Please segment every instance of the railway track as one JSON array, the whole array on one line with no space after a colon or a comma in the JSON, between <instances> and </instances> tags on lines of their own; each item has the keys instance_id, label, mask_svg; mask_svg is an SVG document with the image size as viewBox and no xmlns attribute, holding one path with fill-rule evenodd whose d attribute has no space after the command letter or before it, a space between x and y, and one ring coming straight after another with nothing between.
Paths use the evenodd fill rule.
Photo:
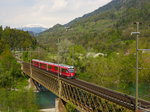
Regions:
<instances>
[{"instance_id":1,"label":"railway track","mask_svg":"<svg viewBox=\"0 0 150 112\"><path fill-rule=\"evenodd\" d=\"M129 109L134 110L135 108L135 97L131 96L118 92L111 90L106 88L100 87L94 84L88 83L84 81L78 79L71 82L74 82L75 85L80 87L81 88L85 89L92 93L93 93L103 98L118 104L128 108ZM150 102L142 100L139 100L139 104L141 105L139 105L141 109L150 109Z\"/></svg>"},{"instance_id":2,"label":"railway track","mask_svg":"<svg viewBox=\"0 0 150 112\"><path fill-rule=\"evenodd\" d=\"M78 87L83 89L96 95L105 99L107 99L107 100L122 106L127 108L131 110L135 110L135 97L131 96L118 92L102 87L98 86L97 85L86 82L79 79L73 80L75 79L69 79L61 77L60 76L60 80L64 81ZM143 100L140 99L139 102L139 109L144 110L146 111L144 112L150 112L150 102ZM32 66L33 69L37 72L42 73L49 74L54 77L56 78L58 77L57 74L53 74L45 70L40 69L36 67ZM26 65L29 67L29 64Z\"/></svg>"},{"instance_id":3,"label":"railway track","mask_svg":"<svg viewBox=\"0 0 150 112\"><path fill-rule=\"evenodd\" d=\"M82 80L78 79L77 80L67 79L61 78L61 80L63 80L72 84L81 88L90 92L94 94L96 94L96 95L108 100L118 104L132 110L136 109L135 108L135 97L124 94L119 92L113 91L113 90L98 86L94 84L86 82ZM140 99L139 102L140 109L150 109L150 102L143 100Z\"/></svg>"}]
</instances>

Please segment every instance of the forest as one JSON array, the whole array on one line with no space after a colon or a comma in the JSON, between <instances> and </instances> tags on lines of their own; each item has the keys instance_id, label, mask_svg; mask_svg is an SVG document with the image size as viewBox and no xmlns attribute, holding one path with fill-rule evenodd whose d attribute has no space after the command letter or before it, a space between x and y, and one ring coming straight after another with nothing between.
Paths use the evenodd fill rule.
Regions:
<instances>
[{"instance_id":1,"label":"forest","mask_svg":"<svg viewBox=\"0 0 150 112\"><path fill-rule=\"evenodd\" d=\"M25 50L31 47L32 48L34 48L36 44L36 39L33 37L27 32L21 31L16 29L12 29L8 27L4 28L3 29L1 25L0 30L0 110L3 112L15 112L19 111L26 112L37 112L38 107L36 103L35 102L35 95L33 92L33 90L28 89L24 89L26 88L28 84L27 80L28 78L23 74L21 70L21 66L17 61L15 58L13 51L16 50L20 50L24 49Z\"/></svg>"}]
</instances>

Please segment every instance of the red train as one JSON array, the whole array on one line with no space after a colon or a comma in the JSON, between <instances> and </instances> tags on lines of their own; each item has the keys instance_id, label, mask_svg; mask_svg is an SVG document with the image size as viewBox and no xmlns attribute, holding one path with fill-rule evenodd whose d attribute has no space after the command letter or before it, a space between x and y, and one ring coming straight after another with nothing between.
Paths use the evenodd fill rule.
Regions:
<instances>
[{"instance_id":1,"label":"red train","mask_svg":"<svg viewBox=\"0 0 150 112\"><path fill-rule=\"evenodd\" d=\"M39 60L35 59L32 59L32 65L39 68L52 72L56 74L57 72L57 75L59 70L59 74L62 76L64 76L68 78L75 78L75 70L73 66L70 66L62 64L57 64L49 62Z\"/></svg>"}]
</instances>

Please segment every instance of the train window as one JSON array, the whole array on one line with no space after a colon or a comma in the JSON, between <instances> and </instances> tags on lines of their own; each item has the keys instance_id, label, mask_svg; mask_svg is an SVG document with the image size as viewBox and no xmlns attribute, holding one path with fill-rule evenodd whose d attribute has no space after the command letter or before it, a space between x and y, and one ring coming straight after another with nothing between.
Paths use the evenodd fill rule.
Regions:
<instances>
[{"instance_id":1,"label":"train window","mask_svg":"<svg viewBox=\"0 0 150 112\"><path fill-rule=\"evenodd\" d=\"M74 69L68 69L70 73L74 73Z\"/></svg>"},{"instance_id":2,"label":"train window","mask_svg":"<svg viewBox=\"0 0 150 112\"><path fill-rule=\"evenodd\" d=\"M61 68L62 72L65 72L66 74L67 70L62 68L62 70Z\"/></svg>"},{"instance_id":3,"label":"train window","mask_svg":"<svg viewBox=\"0 0 150 112\"><path fill-rule=\"evenodd\" d=\"M50 65L48 65L48 69L51 69L53 67Z\"/></svg>"},{"instance_id":4,"label":"train window","mask_svg":"<svg viewBox=\"0 0 150 112\"><path fill-rule=\"evenodd\" d=\"M56 71L57 69L58 71L58 67L54 67Z\"/></svg>"}]
</instances>

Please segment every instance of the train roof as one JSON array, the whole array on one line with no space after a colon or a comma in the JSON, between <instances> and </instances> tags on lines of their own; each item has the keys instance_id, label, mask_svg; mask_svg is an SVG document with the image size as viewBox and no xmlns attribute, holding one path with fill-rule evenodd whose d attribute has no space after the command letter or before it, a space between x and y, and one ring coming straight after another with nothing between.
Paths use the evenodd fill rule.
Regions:
<instances>
[{"instance_id":1,"label":"train roof","mask_svg":"<svg viewBox=\"0 0 150 112\"><path fill-rule=\"evenodd\" d=\"M34 61L43 62L44 63L56 65L56 66L60 66L70 68L72 68L73 70L74 66L71 66L63 64L58 64L49 62L36 59L31 59Z\"/></svg>"}]
</instances>

